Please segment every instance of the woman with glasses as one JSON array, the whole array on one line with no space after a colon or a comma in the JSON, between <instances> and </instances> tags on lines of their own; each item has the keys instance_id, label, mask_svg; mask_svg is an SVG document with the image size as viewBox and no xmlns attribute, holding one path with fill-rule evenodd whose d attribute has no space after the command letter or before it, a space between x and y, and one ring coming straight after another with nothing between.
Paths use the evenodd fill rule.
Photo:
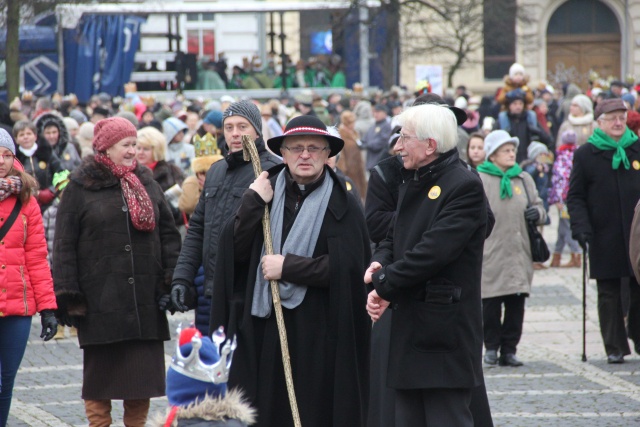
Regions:
<instances>
[{"instance_id":1,"label":"woman with glasses","mask_svg":"<svg viewBox=\"0 0 640 427\"><path fill-rule=\"evenodd\" d=\"M56 305L51 274L47 260L47 248L39 205L33 196L37 189L37 182L23 171L22 165L15 159L16 149L12 138L4 129L0 129L0 374L0 427L6 426L8 418L15 378L26 348L31 326L32 316L38 311L41 316L42 329L41 338L48 342L57 332L57 324L54 313Z\"/></svg>"}]
</instances>

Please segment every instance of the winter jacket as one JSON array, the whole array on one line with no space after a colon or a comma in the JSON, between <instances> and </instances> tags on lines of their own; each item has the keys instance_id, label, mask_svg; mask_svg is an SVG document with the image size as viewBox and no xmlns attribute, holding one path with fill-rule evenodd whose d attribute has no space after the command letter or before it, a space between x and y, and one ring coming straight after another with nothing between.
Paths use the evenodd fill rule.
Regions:
<instances>
[{"instance_id":1,"label":"winter jacket","mask_svg":"<svg viewBox=\"0 0 640 427\"><path fill-rule=\"evenodd\" d=\"M59 198L56 198L48 208L47 208L42 216L48 252L47 255L47 260L51 268L52 268L54 236L55 236L55 225L59 202Z\"/></svg>"},{"instance_id":2,"label":"winter jacket","mask_svg":"<svg viewBox=\"0 0 640 427\"><path fill-rule=\"evenodd\" d=\"M251 408L243 398L241 393L235 390L231 390L222 398L216 398L208 396L202 400L195 402L187 407L180 407L174 420L170 425L172 427L246 427L254 424L256 416L255 410ZM151 421L152 427L164 427L169 414L169 409L165 415L157 414Z\"/></svg>"},{"instance_id":3,"label":"winter jacket","mask_svg":"<svg viewBox=\"0 0 640 427\"><path fill-rule=\"evenodd\" d=\"M532 104L534 100L534 96L532 91L530 87L528 87L529 77L524 75L523 82L516 84L507 74L504 78L504 85L500 92L497 96L496 99L499 104L506 106L506 94L511 91L519 88L526 92L525 99L525 104L527 107Z\"/></svg>"},{"instance_id":4,"label":"winter jacket","mask_svg":"<svg viewBox=\"0 0 640 427\"><path fill-rule=\"evenodd\" d=\"M344 147L340 154L340 157L336 166L343 171L345 175L352 179L361 195L365 195L367 190L367 181L365 175L364 163L361 150L357 144L358 136L356 130L340 124L339 129L340 136L344 141Z\"/></svg>"},{"instance_id":5,"label":"winter jacket","mask_svg":"<svg viewBox=\"0 0 640 427\"><path fill-rule=\"evenodd\" d=\"M573 161L574 153L577 148L575 144L567 144L559 147L556 153L556 158L553 167L551 183L548 199L549 204L562 203L566 202L569 186L569 182Z\"/></svg>"},{"instance_id":6,"label":"winter jacket","mask_svg":"<svg viewBox=\"0 0 640 427\"><path fill-rule=\"evenodd\" d=\"M211 306L211 297L205 295L204 288L204 268L200 267L197 272L196 276L194 279L194 287L196 288L197 296L197 305L195 311L195 324L197 329L204 335L208 335L209 331L209 325Z\"/></svg>"},{"instance_id":7,"label":"winter jacket","mask_svg":"<svg viewBox=\"0 0 640 427\"><path fill-rule=\"evenodd\" d=\"M511 183L513 194L511 198L500 199L500 177L495 176L480 172L485 192L495 217L495 224L492 235L485 241L482 274L482 299L520 293L530 294L533 275L533 268L530 245L527 228L527 223L524 213L529 203L537 208L540 215L539 224L543 224L547 217L542 201L538 195L534 182L529 173L523 172L517 177L511 179ZM529 196L530 202L527 198L527 191Z\"/></svg>"},{"instance_id":8,"label":"winter jacket","mask_svg":"<svg viewBox=\"0 0 640 427\"><path fill-rule=\"evenodd\" d=\"M166 156L166 160L168 163L172 163L179 167L185 174L190 174L191 162L195 157L195 149L193 145L185 142L175 142L167 145Z\"/></svg>"},{"instance_id":9,"label":"winter jacket","mask_svg":"<svg viewBox=\"0 0 640 427\"><path fill-rule=\"evenodd\" d=\"M150 196L157 227L151 232L142 232L133 227L119 180L105 167L89 156L78 169L74 171L58 207L54 242L53 267L56 294L61 311L81 315L78 328L79 346L114 343L130 340L169 340L169 331L165 313L158 309L157 298L170 293L170 281L180 249L180 236L175 226L173 217L159 185L154 181L149 168L138 166L134 171Z\"/></svg>"},{"instance_id":10,"label":"winter jacket","mask_svg":"<svg viewBox=\"0 0 640 427\"><path fill-rule=\"evenodd\" d=\"M47 250L40 208L35 198L31 197L27 203L23 204L13 224L6 234L0 241L0 317L11 316L32 316L37 312L47 309L57 309L53 287L53 283L47 259ZM16 203L17 197L13 195L0 202L0 227L7 220Z\"/></svg>"},{"instance_id":11,"label":"winter jacket","mask_svg":"<svg viewBox=\"0 0 640 427\"><path fill-rule=\"evenodd\" d=\"M573 130L576 134L576 141L575 145L578 147L584 145L597 127L597 122L595 121L592 113L588 113L580 117L575 117L571 115L561 124L557 134L556 143L556 148L563 144L561 138L564 131Z\"/></svg>"},{"instance_id":12,"label":"winter jacket","mask_svg":"<svg viewBox=\"0 0 640 427\"><path fill-rule=\"evenodd\" d=\"M20 149L16 150L16 156L24 167L25 172L34 177L37 181L40 189L48 189L55 193L52 183L53 175L58 172L64 169L57 155L53 153L53 150L45 140L41 139L38 143L38 147L32 156L25 155Z\"/></svg>"},{"instance_id":13,"label":"winter jacket","mask_svg":"<svg viewBox=\"0 0 640 427\"><path fill-rule=\"evenodd\" d=\"M194 212L202 191L199 184L198 180L196 176L188 176L184 181L182 185L182 193L180 196L178 203L178 207L180 211L188 215L190 215Z\"/></svg>"},{"instance_id":14,"label":"winter jacket","mask_svg":"<svg viewBox=\"0 0 640 427\"><path fill-rule=\"evenodd\" d=\"M63 170L65 169L71 171L75 169L81 162L80 156L75 147L71 143L71 139L68 131L62 119L59 115L51 113L46 113L38 117L36 124L37 131L39 138L39 144L45 144L44 131L46 127L53 126L58 127L59 135L58 143L52 147L53 151L59 159Z\"/></svg>"},{"instance_id":15,"label":"winter jacket","mask_svg":"<svg viewBox=\"0 0 640 427\"><path fill-rule=\"evenodd\" d=\"M244 192L255 179L254 171L250 162L243 160L241 151L226 155L225 161L219 161L213 164L207 172L204 187L195 210L190 219L187 233L173 277L173 283L180 283L191 289L194 295L193 281L200 266L204 266L205 278L205 295L212 296L213 280L220 231L225 222L231 218L239 205L241 197ZM266 150L263 140L259 138L256 142L263 171L282 162Z\"/></svg>"},{"instance_id":16,"label":"winter jacket","mask_svg":"<svg viewBox=\"0 0 640 427\"><path fill-rule=\"evenodd\" d=\"M376 122L366 133L362 139L362 145L367 151L366 168L368 171L384 158L389 157L389 139L392 130L391 128L390 121L386 119Z\"/></svg>"}]
</instances>

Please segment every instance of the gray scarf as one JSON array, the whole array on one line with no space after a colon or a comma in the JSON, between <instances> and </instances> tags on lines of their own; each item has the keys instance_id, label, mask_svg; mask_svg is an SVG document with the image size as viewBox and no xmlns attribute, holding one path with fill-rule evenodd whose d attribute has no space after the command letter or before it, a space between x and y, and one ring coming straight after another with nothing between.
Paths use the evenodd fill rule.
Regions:
<instances>
[{"instance_id":1,"label":"gray scarf","mask_svg":"<svg viewBox=\"0 0 640 427\"><path fill-rule=\"evenodd\" d=\"M283 169L278 176L276 182L270 220L272 234L274 253L278 254L281 246L283 256L289 253L310 258L313 255L333 187L333 180L327 173L322 184L306 198L283 245L281 243L283 229L284 211L286 187L285 177L286 169ZM263 278L261 261L257 269L251 314L257 317L267 318L271 315L272 303L269 281ZM281 281L279 283L279 289L282 306L292 310L302 303L308 286ZM261 259L265 254L264 244L261 253Z\"/></svg>"}]
</instances>

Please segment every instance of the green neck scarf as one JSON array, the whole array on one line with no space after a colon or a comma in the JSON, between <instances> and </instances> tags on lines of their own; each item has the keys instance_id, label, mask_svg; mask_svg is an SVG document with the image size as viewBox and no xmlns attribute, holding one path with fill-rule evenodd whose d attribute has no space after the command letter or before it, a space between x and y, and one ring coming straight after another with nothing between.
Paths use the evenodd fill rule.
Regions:
<instances>
[{"instance_id":1,"label":"green neck scarf","mask_svg":"<svg viewBox=\"0 0 640 427\"><path fill-rule=\"evenodd\" d=\"M599 128L595 129L593 135L587 140L597 148L601 150L615 150L612 161L612 169L617 170L622 162L626 170L630 169L630 164L625 149L633 144L639 137L627 127L620 140L617 142Z\"/></svg>"},{"instance_id":2,"label":"green neck scarf","mask_svg":"<svg viewBox=\"0 0 640 427\"><path fill-rule=\"evenodd\" d=\"M487 160L478 166L477 171L491 175L501 177L500 188L500 198L504 199L507 197L512 198L513 195L510 180L522 173L521 167L517 164L516 164L504 172L499 167Z\"/></svg>"}]
</instances>

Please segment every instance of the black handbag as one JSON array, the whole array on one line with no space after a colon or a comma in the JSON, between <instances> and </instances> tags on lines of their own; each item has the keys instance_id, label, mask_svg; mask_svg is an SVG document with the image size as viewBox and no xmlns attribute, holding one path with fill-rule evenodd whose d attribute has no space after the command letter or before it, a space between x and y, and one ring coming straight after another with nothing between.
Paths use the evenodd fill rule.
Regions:
<instances>
[{"instance_id":1,"label":"black handbag","mask_svg":"<svg viewBox=\"0 0 640 427\"><path fill-rule=\"evenodd\" d=\"M540 263L547 261L551 255L547 244L542 235L533 221L527 221L527 228L530 241L531 253L533 262ZM527 209L531 206L529 195L526 185L523 179L523 185L527 198Z\"/></svg>"}]
</instances>

